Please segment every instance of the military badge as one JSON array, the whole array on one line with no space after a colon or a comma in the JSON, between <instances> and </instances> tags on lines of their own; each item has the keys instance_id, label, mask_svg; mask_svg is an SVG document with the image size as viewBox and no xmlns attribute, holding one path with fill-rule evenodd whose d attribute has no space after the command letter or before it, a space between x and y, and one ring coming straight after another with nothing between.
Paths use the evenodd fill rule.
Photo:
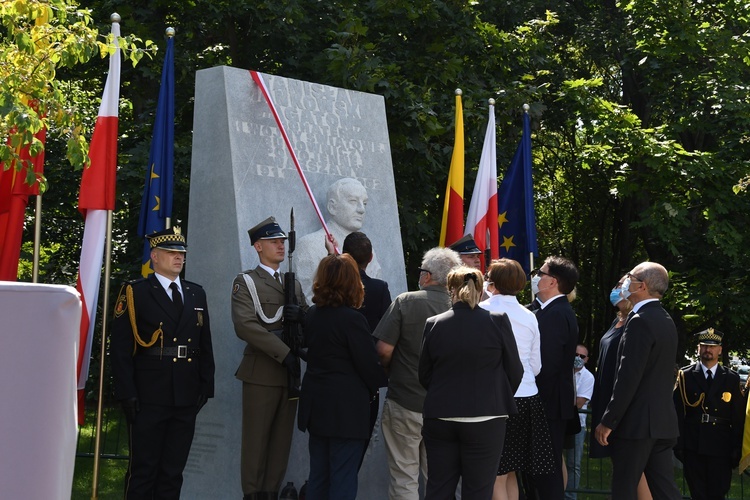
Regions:
<instances>
[{"instance_id":1,"label":"military badge","mask_svg":"<svg viewBox=\"0 0 750 500\"><path fill-rule=\"evenodd\" d=\"M120 293L116 302L114 313L114 317L117 318L124 314L127 309L127 301L125 293Z\"/></svg>"},{"instance_id":2,"label":"military badge","mask_svg":"<svg viewBox=\"0 0 750 500\"><path fill-rule=\"evenodd\" d=\"M731 393L729 392L723 392L722 394L722 398L721 398L724 402L728 403L731 401L732 397Z\"/></svg>"},{"instance_id":3,"label":"military badge","mask_svg":"<svg viewBox=\"0 0 750 500\"><path fill-rule=\"evenodd\" d=\"M201 308L195 308L196 314L197 314L198 326L203 326L203 309Z\"/></svg>"}]
</instances>

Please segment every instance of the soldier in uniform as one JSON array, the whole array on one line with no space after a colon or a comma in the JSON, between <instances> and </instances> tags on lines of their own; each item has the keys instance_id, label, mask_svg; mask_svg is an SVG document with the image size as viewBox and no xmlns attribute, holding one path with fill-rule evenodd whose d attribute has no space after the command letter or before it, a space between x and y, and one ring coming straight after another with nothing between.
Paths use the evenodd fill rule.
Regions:
<instances>
[{"instance_id":1,"label":"soldier in uniform","mask_svg":"<svg viewBox=\"0 0 750 500\"><path fill-rule=\"evenodd\" d=\"M145 278L124 285L116 302L110 342L111 361L116 397L121 403L128 423L130 460L125 483L125 498L179 499L182 482L182 476L193 438L197 413L214 393L214 363L206 295L201 286L181 279L179 275L184 266L187 244L178 226L148 236L154 273Z\"/></svg>"},{"instance_id":2,"label":"soldier in uniform","mask_svg":"<svg viewBox=\"0 0 750 500\"><path fill-rule=\"evenodd\" d=\"M723 499L730 488L732 469L738 465L741 453L746 400L742 397L740 380L737 373L718 364L722 349L723 334L717 330L710 328L697 334L699 342L698 351L700 361L679 370L677 383L674 393L674 400L680 428L680 437L674 452L684 464L684 474L693 500Z\"/></svg>"},{"instance_id":3,"label":"soldier in uniform","mask_svg":"<svg viewBox=\"0 0 750 500\"><path fill-rule=\"evenodd\" d=\"M257 252L261 263L254 269L245 271L237 276L233 282L231 303L232 319L237 336L247 343L241 363L235 375L242 383L242 415L241 478L244 500L276 500L287 468L298 398L289 391L289 378L300 378L297 354L281 340L282 320L302 323L307 304L299 282L283 284L279 267L285 256L285 241L287 237L272 216L248 230L251 243ZM299 306L284 305L284 286L294 286Z\"/></svg>"},{"instance_id":4,"label":"soldier in uniform","mask_svg":"<svg viewBox=\"0 0 750 500\"><path fill-rule=\"evenodd\" d=\"M462 261L466 266L474 268L481 269L481 261L480 257L482 252L477 246L472 234L467 234L449 246L450 248L458 253Z\"/></svg>"}]
</instances>

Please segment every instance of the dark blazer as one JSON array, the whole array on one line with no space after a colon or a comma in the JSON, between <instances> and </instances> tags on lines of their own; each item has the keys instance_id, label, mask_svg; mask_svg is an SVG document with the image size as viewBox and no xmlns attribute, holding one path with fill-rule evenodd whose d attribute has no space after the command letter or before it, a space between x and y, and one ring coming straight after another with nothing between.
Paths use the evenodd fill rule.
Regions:
<instances>
[{"instance_id":1,"label":"dark blazer","mask_svg":"<svg viewBox=\"0 0 750 500\"><path fill-rule=\"evenodd\" d=\"M370 436L370 400L379 387L387 386L387 377L380 363L371 338L369 328L363 315L349 307L318 307L313 305L306 315L304 332L308 351L307 367L302 384L298 415L298 428L318 436L367 440Z\"/></svg>"},{"instance_id":2,"label":"dark blazer","mask_svg":"<svg viewBox=\"0 0 750 500\"><path fill-rule=\"evenodd\" d=\"M618 361L612 397L601 420L602 424L611 429L614 437L633 439L669 439L678 437L678 425L672 398L674 383L674 369L677 347L677 334L675 326L671 318L657 300L643 305L636 313L632 313L627 321L618 349Z\"/></svg>"},{"instance_id":3,"label":"dark blazer","mask_svg":"<svg viewBox=\"0 0 750 500\"><path fill-rule=\"evenodd\" d=\"M379 279L369 277L364 270L360 269L360 277L365 290L365 295L363 304L359 311L366 317L371 332L374 332L379 322L391 303L391 297L387 282Z\"/></svg>"},{"instance_id":4,"label":"dark blazer","mask_svg":"<svg viewBox=\"0 0 750 500\"><path fill-rule=\"evenodd\" d=\"M116 302L110 342L110 356L115 388L115 397L120 400L136 397L141 403L172 406L189 406L197 403L200 393L212 398L214 394L214 363L208 309L205 293L201 286L185 280L181 281L184 306L180 316L172 301L155 276L153 273L148 277L124 285ZM161 329L164 349L186 344L190 349L187 359L177 359L173 356L146 355L143 347L136 344L130 315L134 313L138 336L148 343L155 332ZM163 344L158 338L151 349L159 349ZM132 290L132 298L128 297L127 289ZM195 354L194 348L200 349L200 353Z\"/></svg>"},{"instance_id":5,"label":"dark blazer","mask_svg":"<svg viewBox=\"0 0 750 500\"><path fill-rule=\"evenodd\" d=\"M674 392L674 400L680 431L680 435L676 449L703 455L721 457L729 456L734 467L738 464L741 454L746 401L740 390L740 380L737 373L720 365L717 366L716 375L709 387L699 362L681 369L683 374ZM717 422L700 423L705 410L707 415L721 419ZM692 407L699 401L701 394L705 394L703 403ZM683 395L687 400L687 405L683 399ZM682 389L684 380L684 392Z\"/></svg>"},{"instance_id":6,"label":"dark blazer","mask_svg":"<svg viewBox=\"0 0 750 500\"><path fill-rule=\"evenodd\" d=\"M518 413L513 396L522 379L523 369L509 320L504 313L492 313L478 307L471 309L466 303L458 302L449 310L426 320L423 344L419 364L419 381L427 390L423 412L424 418L440 418L510 415Z\"/></svg>"},{"instance_id":7,"label":"dark blazer","mask_svg":"<svg viewBox=\"0 0 750 500\"><path fill-rule=\"evenodd\" d=\"M575 387L573 375L573 365L578 339L578 326L575 314L566 296L562 296L555 299L545 307L535 310L540 333L540 347L542 366L540 373L536 377L536 384L548 418L559 420L566 420L578 415L574 408L575 392Z\"/></svg>"}]
</instances>

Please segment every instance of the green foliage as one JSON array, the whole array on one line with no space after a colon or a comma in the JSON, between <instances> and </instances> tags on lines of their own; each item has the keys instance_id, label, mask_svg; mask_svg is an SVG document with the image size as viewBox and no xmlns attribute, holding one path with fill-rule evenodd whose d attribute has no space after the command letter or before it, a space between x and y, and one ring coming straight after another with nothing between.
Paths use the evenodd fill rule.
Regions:
<instances>
[{"instance_id":1,"label":"green foliage","mask_svg":"<svg viewBox=\"0 0 750 500\"><path fill-rule=\"evenodd\" d=\"M417 266L425 250L437 244L445 185L453 147L454 89L463 89L466 155L466 209L475 179L486 123L488 97L496 100L498 174L503 177L520 137L522 104L530 104L540 258L557 253L573 258L582 272L575 305L583 339L592 348L614 317L606 295L621 275L640 261L651 258L671 270L672 286L664 299L677 322L685 350L693 350L685 339L695 331L712 325L726 332L730 349L750 348L750 314L739 306L745 296L748 240L750 129L747 83L750 79L750 17L742 2L533 1L509 2L442 0L335 0L324 2L308 0L210 0L133 2L121 0L88 1L81 12L58 0L51 2L50 27L97 24L106 33L108 15L115 9L122 17L122 30L133 38L162 40L165 27L176 27L175 223L187 226L195 70L225 64L383 95L385 99L407 270ZM76 165L85 164L85 136L93 123L107 62L93 55L113 46L95 30L49 66L23 63L29 81L48 82L57 109L76 117L56 128L61 135L48 141L47 170L51 188L45 196L45 280L74 283L82 221L73 206L81 176L61 163L66 156ZM161 57L123 70L118 165L118 202L115 217L114 281L138 275L141 247L136 228L161 70ZM14 45L19 62L37 54L38 28L31 13L16 24L4 22L3 46ZM18 122L28 139L44 120L4 89L0 94L0 110L6 130ZM40 75L55 71L52 83ZM42 2L3 2L34 6Z\"/></svg>"},{"instance_id":2,"label":"green foliage","mask_svg":"<svg viewBox=\"0 0 750 500\"><path fill-rule=\"evenodd\" d=\"M28 146L33 157L39 154L45 147L34 135L44 128L67 139L67 158L74 167L80 168L88 164L87 130L80 110L72 106L66 90L68 86L58 77L59 70L84 64L98 54L103 58L115 51L113 35L102 37L92 25L92 18L88 10L78 9L73 0L16 0L4 1L0 5L0 22L2 29L0 40L0 60L4 61L0 69L0 136L4 139L0 145L0 157L5 169L13 167L18 169L26 167L19 159L19 149ZM117 40L124 54L134 65L151 50L152 42L142 42L138 37L128 36ZM36 181L29 170L28 181Z\"/></svg>"}]
</instances>

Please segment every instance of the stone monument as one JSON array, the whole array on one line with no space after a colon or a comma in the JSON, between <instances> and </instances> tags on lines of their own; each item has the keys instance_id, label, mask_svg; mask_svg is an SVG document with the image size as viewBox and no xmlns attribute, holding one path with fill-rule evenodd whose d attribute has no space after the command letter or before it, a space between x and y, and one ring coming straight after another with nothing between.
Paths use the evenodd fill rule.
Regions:
<instances>
[{"instance_id":1,"label":"stone monument","mask_svg":"<svg viewBox=\"0 0 750 500\"><path fill-rule=\"evenodd\" d=\"M293 207L299 244L293 259L293 270L301 276L314 274L314 257L305 258L308 234L323 249L322 227L267 104L248 71L229 67L216 67L196 72L194 127L188 230L190 245L185 277L203 285L208 297L216 366L216 394L200 412L182 491L184 499L241 498L240 475L241 382L234 377L245 345L235 334L230 313L231 282L238 273L256 267L259 261L246 233L249 228L272 214L284 230L289 232L289 214ZM312 191L340 246L348 233L356 229L367 233L380 260L378 276L387 281L394 296L407 290L389 142L384 97L264 74L264 79ZM358 498L377 500L387 497L387 466L378 423L360 474ZM296 430L286 480L293 481L298 490L305 483L309 470L307 436Z\"/></svg>"}]
</instances>

